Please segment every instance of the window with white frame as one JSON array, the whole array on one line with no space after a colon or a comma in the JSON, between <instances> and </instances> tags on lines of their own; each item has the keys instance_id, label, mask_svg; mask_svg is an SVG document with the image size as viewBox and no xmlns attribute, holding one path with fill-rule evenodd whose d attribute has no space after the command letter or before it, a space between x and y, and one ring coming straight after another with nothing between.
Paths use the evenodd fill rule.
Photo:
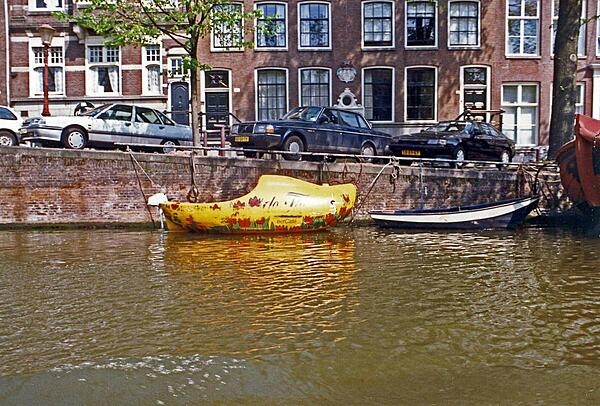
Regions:
<instances>
[{"instance_id":1,"label":"window with white frame","mask_svg":"<svg viewBox=\"0 0 600 406\"><path fill-rule=\"evenodd\" d=\"M575 113L578 114L585 114L584 106L585 94L585 84L583 83L577 83L575 89L576 93L575 108Z\"/></svg>"},{"instance_id":2,"label":"window with white frame","mask_svg":"<svg viewBox=\"0 0 600 406\"><path fill-rule=\"evenodd\" d=\"M142 60L144 65L143 90L144 94L162 94L161 59L161 48L159 44L145 45L142 50L143 56Z\"/></svg>"},{"instance_id":3,"label":"window with white frame","mask_svg":"<svg viewBox=\"0 0 600 406\"><path fill-rule=\"evenodd\" d=\"M596 31L596 55L600 57L600 17L598 20L597 18ZM597 5L597 9L596 11L597 15L600 15L600 0L599 0Z\"/></svg>"},{"instance_id":4,"label":"window with white frame","mask_svg":"<svg viewBox=\"0 0 600 406\"><path fill-rule=\"evenodd\" d=\"M227 51L232 49L236 50L241 49L243 42L243 22L241 18L242 8L242 4L220 4L214 6L213 10L215 21L211 34L213 50Z\"/></svg>"},{"instance_id":5,"label":"window with white frame","mask_svg":"<svg viewBox=\"0 0 600 406\"><path fill-rule=\"evenodd\" d=\"M509 56L530 56L539 54L539 35L540 13L539 0L508 0L507 5L507 33L506 54Z\"/></svg>"},{"instance_id":6,"label":"window with white frame","mask_svg":"<svg viewBox=\"0 0 600 406\"><path fill-rule=\"evenodd\" d=\"M28 7L30 11L53 11L60 10L64 9L65 0L28 0Z\"/></svg>"},{"instance_id":7,"label":"window with white frame","mask_svg":"<svg viewBox=\"0 0 600 406\"><path fill-rule=\"evenodd\" d=\"M389 1L368 1L363 3L362 13L363 15L363 47L393 47L394 43L394 3Z\"/></svg>"},{"instance_id":8,"label":"window with white frame","mask_svg":"<svg viewBox=\"0 0 600 406\"><path fill-rule=\"evenodd\" d=\"M111 47L100 45L91 45L87 47L87 75L88 93L96 95L109 95L119 94L121 90L120 57L120 49L117 47Z\"/></svg>"},{"instance_id":9,"label":"window with white frame","mask_svg":"<svg viewBox=\"0 0 600 406\"><path fill-rule=\"evenodd\" d=\"M63 47L50 47L48 50L48 94L64 95L64 68ZM33 54L32 89L32 95L43 95L44 91L44 71L45 67L44 60L44 47L32 47Z\"/></svg>"},{"instance_id":10,"label":"window with white frame","mask_svg":"<svg viewBox=\"0 0 600 406\"><path fill-rule=\"evenodd\" d=\"M406 3L406 46L409 47L435 46L437 33L436 2L432 1L412 1Z\"/></svg>"},{"instance_id":11,"label":"window with white frame","mask_svg":"<svg viewBox=\"0 0 600 406\"><path fill-rule=\"evenodd\" d=\"M286 71L282 69L262 69L257 71L257 92L257 120L274 120L282 117L287 111L287 78Z\"/></svg>"},{"instance_id":12,"label":"window with white frame","mask_svg":"<svg viewBox=\"0 0 600 406\"><path fill-rule=\"evenodd\" d=\"M331 49L330 30L330 3L305 2L298 5L299 11L299 22L298 26L299 32L299 49Z\"/></svg>"},{"instance_id":13,"label":"window with white frame","mask_svg":"<svg viewBox=\"0 0 600 406\"><path fill-rule=\"evenodd\" d=\"M321 106L331 106L330 87L330 70L321 68L306 68L300 70L300 106L307 106L312 105Z\"/></svg>"},{"instance_id":14,"label":"window with white frame","mask_svg":"<svg viewBox=\"0 0 600 406\"><path fill-rule=\"evenodd\" d=\"M372 121L393 121L393 76L394 70L391 68L365 68L363 71L363 104L365 111L365 118Z\"/></svg>"},{"instance_id":15,"label":"window with white frame","mask_svg":"<svg viewBox=\"0 0 600 406\"><path fill-rule=\"evenodd\" d=\"M582 5L579 34L578 39L578 56L584 56L585 54L586 26L588 25L585 23L586 9L586 2L583 0ZM558 21L559 9L559 0L553 0L553 17L551 43L551 52L554 53L554 49L555 39Z\"/></svg>"},{"instance_id":16,"label":"window with white frame","mask_svg":"<svg viewBox=\"0 0 600 406\"><path fill-rule=\"evenodd\" d=\"M259 49L263 48L276 49L287 49L287 5L282 3L261 3L255 7L262 12L262 17L257 20L256 47Z\"/></svg>"},{"instance_id":17,"label":"window with white frame","mask_svg":"<svg viewBox=\"0 0 600 406\"><path fill-rule=\"evenodd\" d=\"M449 4L449 34L448 41L449 47L478 47L480 44L480 5L479 1L451 1Z\"/></svg>"},{"instance_id":18,"label":"window with white frame","mask_svg":"<svg viewBox=\"0 0 600 406\"><path fill-rule=\"evenodd\" d=\"M435 68L429 67L412 67L406 69L406 120L435 120L436 114L436 91L437 73Z\"/></svg>"},{"instance_id":19,"label":"window with white frame","mask_svg":"<svg viewBox=\"0 0 600 406\"><path fill-rule=\"evenodd\" d=\"M184 65L183 57L179 56L169 57L168 59L169 73L169 77L180 78L187 74L186 68L185 70Z\"/></svg>"},{"instance_id":20,"label":"window with white frame","mask_svg":"<svg viewBox=\"0 0 600 406\"><path fill-rule=\"evenodd\" d=\"M537 144L538 126L538 111L539 107L538 96L538 84L507 84L502 86L501 107L505 112L503 114L503 131L508 137L513 139L519 145L533 146Z\"/></svg>"}]
</instances>

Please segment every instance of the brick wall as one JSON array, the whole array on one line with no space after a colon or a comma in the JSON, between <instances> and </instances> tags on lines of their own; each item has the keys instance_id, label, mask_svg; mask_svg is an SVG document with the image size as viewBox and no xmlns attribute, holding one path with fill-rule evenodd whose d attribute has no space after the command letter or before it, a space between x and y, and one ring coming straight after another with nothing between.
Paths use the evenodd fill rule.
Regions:
<instances>
[{"instance_id":1,"label":"brick wall","mask_svg":"<svg viewBox=\"0 0 600 406\"><path fill-rule=\"evenodd\" d=\"M146 202L150 195L162 191L170 197L184 201L191 184L191 158L184 153L170 154L155 154L91 151L74 151L55 149L16 147L1 147L0 155L0 226L76 224L88 225L149 223L156 214L155 210L147 211ZM459 170L413 166L399 167L352 163L325 164L274 160L258 160L233 157L208 157L196 156L194 160L195 179L202 201L216 201L234 198L251 190L261 174L283 174L318 183L337 183L354 182L358 187L360 200L355 219L369 219L367 211L371 209L433 207L481 202L511 197L529 191L533 177L531 171L519 170L500 171L496 169L482 170L469 169ZM549 173L541 177L545 196L558 196L557 173ZM542 203L547 206L556 206L552 198Z\"/></svg>"}]
</instances>

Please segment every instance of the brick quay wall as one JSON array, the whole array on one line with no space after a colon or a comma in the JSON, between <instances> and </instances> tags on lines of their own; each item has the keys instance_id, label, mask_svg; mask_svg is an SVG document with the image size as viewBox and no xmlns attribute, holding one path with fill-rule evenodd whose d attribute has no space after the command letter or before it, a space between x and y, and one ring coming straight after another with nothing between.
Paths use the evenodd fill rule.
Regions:
<instances>
[{"instance_id":1,"label":"brick quay wall","mask_svg":"<svg viewBox=\"0 0 600 406\"><path fill-rule=\"evenodd\" d=\"M566 204L560 198L560 184L556 168L540 171L539 167L523 166L500 170L492 166L458 170L440 167L387 165L350 162L322 163L222 156L203 156L201 152L195 152L193 159L188 151L168 154L134 153L115 151L71 150L21 147L0 147L0 227L34 226L128 226L144 224L152 225L157 219L156 209L146 207L147 197L162 191L170 198L185 201L192 184L192 174L199 193L199 201L218 201L231 199L246 193L252 189L262 174L278 174L290 176L316 183L355 183L358 188L358 205L354 215L356 221L369 221L368 210L375 209L412 208L463 205L503 199L529 193L537 176L543 207L555 211Z\"/></svg>"}]
</instances>

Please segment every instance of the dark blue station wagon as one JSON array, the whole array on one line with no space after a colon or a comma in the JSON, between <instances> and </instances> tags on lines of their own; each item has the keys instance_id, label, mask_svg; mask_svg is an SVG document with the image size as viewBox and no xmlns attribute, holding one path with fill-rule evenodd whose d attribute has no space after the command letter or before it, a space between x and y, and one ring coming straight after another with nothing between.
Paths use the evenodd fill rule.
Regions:
<instances>
[{"instance_id":1,"label":"dark blue station wagon","mask_svg":"<svg viewBox=\"0 0 600 406\"><path fill-rule=\"evenodd\" d=\"M278 150L288 152L283 154L284 159L291 160L298 160L312 158L309 154L300 153L345 154L362 155L364 161L371 162L378 156L384 155L387 147L391 140L391 135L373 129L370 123L360 114L352 111L330 107L304 106L293 109L282 118L278 120L241 123L233 125L228 140L235 147L240 147L249 151L243 151L246 157L255 157L261 154L261 150ZM326 155L317 155L322 159ZM331 161L336 157L328 157Z\"/></svg>"}]
</instances>

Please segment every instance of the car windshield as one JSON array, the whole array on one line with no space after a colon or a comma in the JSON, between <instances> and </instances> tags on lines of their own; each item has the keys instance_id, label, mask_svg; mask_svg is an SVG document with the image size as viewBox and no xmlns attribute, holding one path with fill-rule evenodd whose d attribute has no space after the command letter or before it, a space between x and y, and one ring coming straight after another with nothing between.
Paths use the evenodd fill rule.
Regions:
<instances>
[{"instance_id":1,"label":"car windshield","mask_svg":"<svg viewBox=\"0 0 600 406\"><path fill-rule=\"evenodd\" d=\"M322 109L319 107L297 107L286 114L283 118L285 120L298 120L311 122L315 122L318 116Z\"/></svg>"},{"instance_id":2,"label":"car windshield","mask_svg":"<svg viewBox=\"0 0 600 406\"><path fill-rule=\"evenodd\" d=\"M105 109L110 105L107 104L103 104L91 110L81 113L80 115L85 116L94 116Z\"/></svg>"},{"instance_id":3,"label":"car windshield","mask_svg":"<svg viewBox=\"0 0 600 406\"><path fill-rule=\"evenodd\" d=\"M435 125L430 127L425 130L431 132L456 132L461 131L465 129L466 123L457 122L453 121L447 121L443 122L440 122Z\"/></svg>"}]
</instances>

